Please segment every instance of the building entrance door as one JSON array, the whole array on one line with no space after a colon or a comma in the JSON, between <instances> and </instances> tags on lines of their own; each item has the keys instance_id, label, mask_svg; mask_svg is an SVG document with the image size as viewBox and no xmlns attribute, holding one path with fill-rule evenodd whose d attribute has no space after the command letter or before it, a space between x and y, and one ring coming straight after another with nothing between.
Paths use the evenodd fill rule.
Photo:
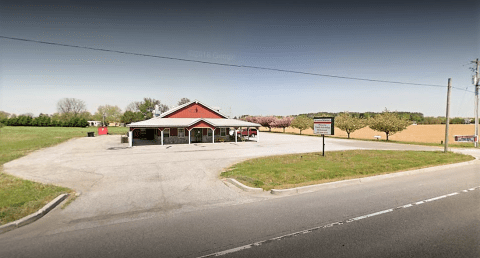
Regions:
<instances>
[{"instance_id":1,"label":"building entrance door","mask_svg":"<svg viewBox=\"0 0 480 258\"><path fill-rule=\"evenodd\" d=\"M192 142L197 143L202 142L202 129L200 128L195 128L191 131L192 133Z\"/></svg>"}]
</instances>

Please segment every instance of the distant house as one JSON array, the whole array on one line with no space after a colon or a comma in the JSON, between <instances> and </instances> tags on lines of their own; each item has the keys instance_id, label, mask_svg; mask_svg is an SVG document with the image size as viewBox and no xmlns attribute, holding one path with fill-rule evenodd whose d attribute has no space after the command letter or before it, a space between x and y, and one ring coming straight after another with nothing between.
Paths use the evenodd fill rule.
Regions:
<instances>
[{"instance_id":1,"label":"distant house","mask_svg":"<svg viewBox=\"0 0 480 258\"><path fill-rule=\"evenodd\" d=\"M101 121L87 121L89 124L89 126L97 126L101 125Z\"/></svg>"},{"instance_id":2,"label":"distant house","mask_svg":"<svg viewBox=\"0 0 480 258\"><path fill-rule=\"evenodd\" d=\"M213 143L220 141L237 141L237 129L244 128L247 130L254 128L258 130L261 125L256 123L252 123L235 119L230 119L215 108L210 107L198 101L192 101L172 109L148 120L132 123L127 125L132 133L133 139L144 138L154 141L162 145L167 144ZM232 129L232 137L229 135Z\"/></svg>"}]
</instances>

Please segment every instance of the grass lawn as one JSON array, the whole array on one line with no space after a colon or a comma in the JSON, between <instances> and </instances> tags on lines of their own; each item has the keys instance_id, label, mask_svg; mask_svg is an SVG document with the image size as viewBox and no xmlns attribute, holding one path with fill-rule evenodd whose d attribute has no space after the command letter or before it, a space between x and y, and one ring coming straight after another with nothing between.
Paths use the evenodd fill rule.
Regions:
<instances>
[{"instance_id":1,"label":"grass lawn","mask_svg":"<svg viewBox=\"0 0 480 258\"><path fill-rule=\"evenodd\" d=\"M62 193L72 193L71 189L50 185L46 185L26 180L23 180L3 173L1 168L3 164L10 161L26 155L31 152L39 149L52 146L73 138L80 137L86 137L88 132L97 131L97 127L89 128L53 127L19 127L7 126L0 129L0 225L19 219L36 211L55 198ZM128 128L122 127L109 127L109 134L122 134L128 131Z\"/></svg>"},{"instance_id":2,"label":"grass lawn","mask_svg":"<svg viewBox=\"0 0 480 258\"><path fill-rule=\"evenodd\" d=\"M0 225L19 219L35 212L62 193L71 193L71 189L48 185L47 185L17 178L0 172Z\"/></svg>"},{"instance_id":3,"label":"grass lawn","mask_svg":"<svg viewBox=\"0 0 480 258\"><path fill-rule=\"evenodd\" d=\"M282 189L341 180L370 176L427 167L473 160L474 158L470 156L450 152L446 153L440 152L418 151L394 151L372 150L350 150L346 151L325 152L327 156L323 157L321 152L317 153L294 154L257 158L238 163L232 166L220 175L223 177L234 178L249 186L256 187L260 187L265 190L276 189Z\"/></svg>"}]
</instances>

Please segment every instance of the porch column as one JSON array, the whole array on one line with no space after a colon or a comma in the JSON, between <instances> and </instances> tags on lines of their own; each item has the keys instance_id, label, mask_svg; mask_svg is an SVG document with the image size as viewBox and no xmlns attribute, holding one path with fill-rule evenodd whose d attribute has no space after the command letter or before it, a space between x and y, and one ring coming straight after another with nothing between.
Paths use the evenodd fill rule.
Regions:
<instances>
[{"instance_id":1,"label":"porch column","mask_svg":"<svg viewBox=\"0 0 480 258\"><path fill-rule=\"evenodd\" d=\"M210 128L212 131L212 143L214 143L214 137L215 129Z\"/></svg>"},{"instance_id":2,"label":"porch column","mask_svg":"<svg viewBox=\"0 0 480 258\"><path fill-rule=\"evenodd\" d=\"M259 128L257 128L257 132L256 141L259 142L259 137L260 133Z\"/></svg>"},{"instance_id":3,"label":"porch column","mask_svg":"<svg viewBox=\"0 0 480 258\"><path fill-rule=\"evenodd\" d=\"M237 130L234 126L234 128L235 132L234 130L235 139L235 143L237 143Z\"/></svg>"},{"instance_id":4,"label":"porch column","mask_svg":"<svg viewBox=\"0 0 480 258\"><path fill-rule=\"evenodd\" d=\"M164 145L164 132L165 131L161 130L161 145Z\"/></svg>"},{"instance_id":5,"label":"porch column","mask_svg":"<svg viewBox=\"0 0 480 258\"><path fill-rule=\"evenodd\" d=\"M132 147L133 145L133 132L131 131L129 131L128 134L129 147Z\"/></svg>"},{"instance_id":6,"label":"porch column","mask_svg":"<svg viewBox=\"0 0 480 258\"><path fill-rule=\"evenodd\" d=\"M190 131L192 130L188 130L188 144L191 144L191 136Z\"/></svg>"},{"instance_id":7,"label":"porch column","mask_svg":"<svg viewBox=\"0 0 480 258\"><path fill-rule=\"evenodd\" d=\"M248 126L247 128L247 136L249 141L250 139L250 130L249 132L250 128Z\"/></svg>"}]
</instances>

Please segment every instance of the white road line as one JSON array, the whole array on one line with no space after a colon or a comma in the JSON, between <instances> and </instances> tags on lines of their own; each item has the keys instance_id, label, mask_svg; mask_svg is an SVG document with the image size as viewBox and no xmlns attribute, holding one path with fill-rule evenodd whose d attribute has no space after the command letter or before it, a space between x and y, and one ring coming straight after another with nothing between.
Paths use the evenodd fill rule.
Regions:
<instances>
[{"instance_id":1,"label":"white road line","mask_svg":"<svg viewBox=\"0 0 480 258\"><path fill-rule=\"evenodd\" d=\"M465 190L431 198L413 203L397 207L398 208L389 209L373 213L357 217L343 221L336 222L317 227L288 234L266 240L260 241L250 244L226 250L198 257L198 258L215 257L222 256L226 254L237 252L257 246L261 246L262 244L266 244L273 241L277 241L303 234L307 234L320 229L331 228L329 227L337 226L356 221L391 212L395 211L393 210L403 209L438 200L457 195L463 192L467 192L475 190L480 188L479 186Z\"/></svg>"},{"instance_id":2,"label":"white road line","mask_svg":"<svg viewBox=\"0 0 480 258\"><path fill-rule=\"evenodd\" d=\"M252 244L248 245L247 245L231 249L219 252L214 256L222 256L229 253L237 252L243 250L248 249L252 247Z\"/></svg>"},{"instance_id":3,"label":"white road line","mask_svg":"<svg viewBox=\"0 0 480 258\"><path fill-rule=\"evenodd\" d=\"M386 210L370 214L362 216L347 220L346 223L350 223L351 222L356 221L367 218L379 215L390 212L394 211L392 210L394 209L389 209L387 210Z\"/></svg>"},{"instance_id":4,"label":"white road line","mask_svg":"<svg viewBox=\"0 0 480 258\"><path fill-rule=\"evenodd\" d=\"M448 195L442 195L444 196L440 196L425 200L425 202L429 202L437 200L444 198L448 197L446 196Z\"/></svg>"}]
</instances>

